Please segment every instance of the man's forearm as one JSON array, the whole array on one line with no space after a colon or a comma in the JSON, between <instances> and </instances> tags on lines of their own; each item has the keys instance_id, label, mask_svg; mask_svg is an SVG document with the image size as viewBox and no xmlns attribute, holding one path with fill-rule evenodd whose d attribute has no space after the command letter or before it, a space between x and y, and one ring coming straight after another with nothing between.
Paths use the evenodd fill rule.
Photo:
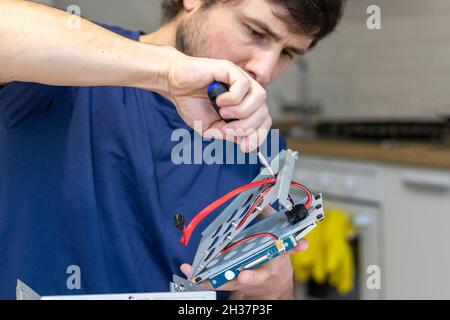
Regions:
<instances>
[{"instance_id":1,"label":"man's forearm","mask_svg":"<svg viewBox=\"0 0 450 320\"><path fill-rule=\"evenodd\" d=\"M164 91L166 85L163 73L170 57L176 54L173 49L151 46L127 39L105 29L84 19L80 20L79 28L71 28L68 20L74 17L60 10L27 1L13 0L1 0L0 5L0 82L23 81L35 82L54 85L93 86L132 86L145 88L157 91Z\"/></svg>"}]
</instances>

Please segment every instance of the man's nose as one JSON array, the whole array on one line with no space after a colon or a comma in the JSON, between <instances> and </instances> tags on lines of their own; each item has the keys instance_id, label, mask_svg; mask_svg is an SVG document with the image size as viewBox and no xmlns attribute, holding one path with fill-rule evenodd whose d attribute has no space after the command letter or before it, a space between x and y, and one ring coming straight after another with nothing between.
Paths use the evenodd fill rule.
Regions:
<instances>
[{"instance_id":1,"label":"man's nose","mask_svg":"<svg viewBox=\"0 0 450 320\"><path fill-rule=\"evenodd\" d=\"M244 68L252 77L264 87L268 86L273 79L274 72L278 62L279 54L275 52L271 51L260 51L253 55L250 61L248 61Z\"/></svg>"}]
</instances>

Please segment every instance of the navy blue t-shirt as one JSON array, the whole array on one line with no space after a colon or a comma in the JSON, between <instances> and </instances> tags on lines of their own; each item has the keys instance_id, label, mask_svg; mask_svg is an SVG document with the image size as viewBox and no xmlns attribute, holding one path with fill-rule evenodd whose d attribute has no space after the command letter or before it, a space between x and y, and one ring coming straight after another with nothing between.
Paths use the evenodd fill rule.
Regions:
<instances>
[{"instance_id":1,"label":"navy blue t-shirt","mask_svg":"<svg viewBox=\"0 0 450 320\"><path fill-rule=\"evenodd\" d=\"M171 159L173 149L178 142L171 139L173 130L183 128L193 137L193 130L187 127L171 103L156 93L140 89L119 87L61 87L30 83L13 82L0 89L0 299L15 299L16 280L21 279L42 295L65 295L168 291L173 272L180 275L179 265L193 261L201 232L216 215L211 216L202 223L187 248L178 243L182 234L173 224L175 214L184 213L188 222L205 206L235 188L251 181L260 172L260 165L193 164L175 165ZM110 26L113 31L137 41L141 33ZM72 275L80 275L81 290L76 287L77 280ZM235 145L226 142L227 150ZM209 144L203 141L203 148Z\"/></svg>"}]
</instances>

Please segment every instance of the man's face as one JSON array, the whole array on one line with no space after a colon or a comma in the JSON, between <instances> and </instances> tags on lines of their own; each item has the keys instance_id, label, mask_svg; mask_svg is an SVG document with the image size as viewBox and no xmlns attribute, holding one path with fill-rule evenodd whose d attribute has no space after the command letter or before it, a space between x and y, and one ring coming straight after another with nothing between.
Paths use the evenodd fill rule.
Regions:
<instances>
[{"instance_id":1,"label":"man's face","mask_svg":"<svg viewBox=\"0 0 450 320\"><path fill-rule=\"evenodd\" d=\"M283 17L289 17L289 13L284 7L264 0L244 0L240 1L219 2L206 10L200 9L200 5L188 13L183 21L179 24L177 35L177 48L189 55L199 57L204 57L229 60L242 68L263 86L267 86L292 64L298 56L304 53L313 41L312 37L289 31L287 25L282 21Z\"/></svg>"}]
</instances>

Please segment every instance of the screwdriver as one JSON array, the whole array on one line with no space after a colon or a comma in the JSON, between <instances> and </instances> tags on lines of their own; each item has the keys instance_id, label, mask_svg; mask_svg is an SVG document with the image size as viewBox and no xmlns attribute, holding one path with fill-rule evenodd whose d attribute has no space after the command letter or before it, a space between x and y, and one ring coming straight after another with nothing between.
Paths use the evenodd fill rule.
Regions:
<instances>
[{"instance_id":1,"label":"screwdriver","mask_svg":"<svg viewBox=\"0 0 450 320\"><path fill-rule=\"evenodd\" d=\"M219 116L225 123L229 123L236 120L228 119L224 119L220 114L220 109L216 101L219 96L229 91L229 87L225 84L221 82L216 82L214 83L208 87L208 96L210 100L212 105ZM258 147L257 150L257 155L261 163L269 172L274 178L275 174L270 166L268 162Z\"/></svg>"}]
</instances>

